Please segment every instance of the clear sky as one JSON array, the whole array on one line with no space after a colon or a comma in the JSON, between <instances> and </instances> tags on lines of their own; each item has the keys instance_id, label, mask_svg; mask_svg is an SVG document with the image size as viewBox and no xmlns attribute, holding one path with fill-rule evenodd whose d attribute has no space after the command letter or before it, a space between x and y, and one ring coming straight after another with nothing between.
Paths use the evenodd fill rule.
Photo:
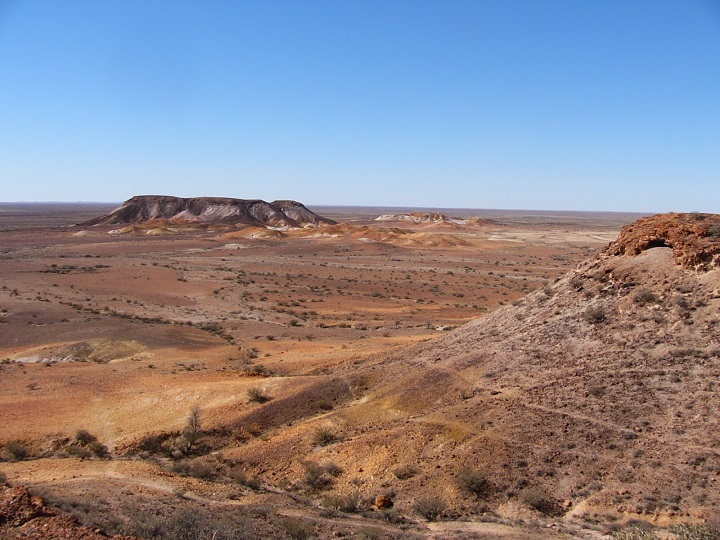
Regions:
<instances>
[{"instance_id":1,"label":"clear sky","mask_svg":"<svg viewBox=\"0 0 720 540\"><path fill-rule=\"evenodd\" d=\"M352 0L195 0L0 0L0 201L122 201L134 195L152 194L298 200L311 205L348 205L634 211L720 211L720 0Z\"/></svg>"}]
</instances>

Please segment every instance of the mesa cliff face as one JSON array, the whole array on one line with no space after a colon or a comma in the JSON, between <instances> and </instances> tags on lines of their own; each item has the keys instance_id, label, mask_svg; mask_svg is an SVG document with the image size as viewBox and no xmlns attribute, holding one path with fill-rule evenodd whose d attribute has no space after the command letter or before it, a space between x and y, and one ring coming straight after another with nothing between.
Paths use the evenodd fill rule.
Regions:
<instances>
[{"instance_id":1,"label":"mesa cliff face","mask_svg":"<svg viewBox=\"0 0 720 540\"><path fill-rule=\"evenodd\" d=\"M298 228L323 224L334 224L335 222L314 213L298 202L289 200L282 200L269 203L264 201L214 197L182 198L170 196L135 196L128 200L119 208L108 214L80 224L86 226L128 224L138 224L153 220L165 220L173 222L193 222L209 224L242 224L265 227Z\"/></svg>"}]
</instances>

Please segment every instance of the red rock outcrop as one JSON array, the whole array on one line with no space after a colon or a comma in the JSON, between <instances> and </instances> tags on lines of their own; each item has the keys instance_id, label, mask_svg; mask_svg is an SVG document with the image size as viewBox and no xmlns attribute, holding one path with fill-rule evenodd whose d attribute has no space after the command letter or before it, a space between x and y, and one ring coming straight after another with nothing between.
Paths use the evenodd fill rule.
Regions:
<instances>
[{"instance_id":1,"label":"red rock outcrop","mask_svg":"<svg viewBox=\"0 0 720 540\"><path fill-rule=\"evenodd\" d=\"M610 256L619 255L633 256L655 247L672 247L675 261L684 268L704 272L720 266L720 214L684 213L670 213L645 217L623 228L617 240L609 244L603 253Z\"/></svg>"},{"instance_id":2,"label":"red rock outcrop","mask_svg":"<svg viewBox=\"0 0 720 540\"><path fill-rule=\"evenodd\" d=\"M4 486L0 484L0 539L6 537L31 540L45 540L49 539L68 540L106 540L110 538L114 540L135 540L131 537L117 536L111 537L99 530L80 525L70 516L57 515L50 509L46 507L41 498L31 496L27 488L19 486L15 487Z\"/></svg>"}]
</instances>

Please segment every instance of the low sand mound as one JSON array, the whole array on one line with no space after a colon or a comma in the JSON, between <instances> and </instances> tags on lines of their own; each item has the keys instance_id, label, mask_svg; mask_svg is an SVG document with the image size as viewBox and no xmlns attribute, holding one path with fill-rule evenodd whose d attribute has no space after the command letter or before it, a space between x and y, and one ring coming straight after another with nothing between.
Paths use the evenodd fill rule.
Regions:
<instances>
[{"instance_id":1,"label":"low sand mound","mask_svg":"<svg viewBox=\"0 0 720 540\"><path fill-rule=\"evenodd\" d=\"M404 246L441 247L458 247L471 246L469 242L451 235L426 233L391 227L380 227L360 226L343 224L319 227L309 234L298 233L305 238L339 238L364 242L376 242Z\"/></svg>"},{"instance_id":2,"label":"low sand mound","mask_svg":"<svg viewBox=\"0 0 720 540\"><path fill-rule=\"evenodd\" d=\"M32 363L37 362L46 362L65 361L106 363L133 357L146 351L146 347L136 341L92 340L52 346L48 346L23 352L14 357L15 361Z\"/></svg>"}]
</instances>

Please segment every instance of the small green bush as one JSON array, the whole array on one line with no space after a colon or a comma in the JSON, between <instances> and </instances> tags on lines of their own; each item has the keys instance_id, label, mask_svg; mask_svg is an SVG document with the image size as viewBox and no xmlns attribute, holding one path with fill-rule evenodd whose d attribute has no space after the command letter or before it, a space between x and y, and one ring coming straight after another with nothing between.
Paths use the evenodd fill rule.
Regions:
<instances>
[{"instance_id":1,"label":"small green bush","mask_svg":"<svg viewBox=\"0 0 720 540\"><path fill-rule=\"evenodd\" d=\"M708 230L709 235L715 237L720 237L720 223L714 223L716 224L711 225Z\"/></svg>"},{"instance_id":2,"label":"small green bush","mask_svg":"<svg viewBox=\"0 0 720 540\"><path fill-rule=\"evenodd\" d=\"M447 506L444 500L438 497L429 497L417 500L413 506L413 509L420 515L429 521L435 521L440 517L447 507Z\"/></svg>"}]
</instances>

